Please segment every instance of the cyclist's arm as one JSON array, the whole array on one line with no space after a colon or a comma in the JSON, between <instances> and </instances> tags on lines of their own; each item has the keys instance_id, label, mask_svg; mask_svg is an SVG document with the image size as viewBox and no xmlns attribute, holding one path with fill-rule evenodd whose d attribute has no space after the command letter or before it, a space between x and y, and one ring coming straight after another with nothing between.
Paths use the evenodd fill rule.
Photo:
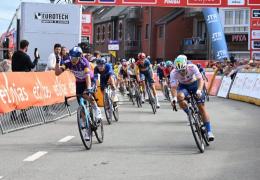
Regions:
<instances>
[{"instance_id":1,"label":"cyclist's arm","mask_svg":"<svg viewBox=\"0 0 260 180\"><path fill-rule=\"evenodd\" d=\"M64 72L67 68L66 65L62 65L61 67L58 63L56 63L55 68L55 75L58 76Z\"/></svg>"},{"instance_id":2,"label":"cyclist's arm","mask_svg":"<svg viewBox=\"0 0 260 180\"><path fill-rule=\"evenodd\" d=\"M176 102L177 98L177 93L178 81L174 72L171 72L170 77L170 81L171 93L174 101L175 100Z\"/></svg>"}]
</instances>

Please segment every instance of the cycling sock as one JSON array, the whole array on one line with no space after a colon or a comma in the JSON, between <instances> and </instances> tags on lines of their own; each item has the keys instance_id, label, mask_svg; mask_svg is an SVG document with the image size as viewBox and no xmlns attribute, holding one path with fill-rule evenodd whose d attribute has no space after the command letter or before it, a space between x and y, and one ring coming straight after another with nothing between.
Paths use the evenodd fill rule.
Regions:
<instances>
[{"instance_id":1,"label":"cycling sock","mask_svg":"<svg viewBox=\"0 0 260 180\"><path fill-rule=\"evenodd\" d=\"M188 115L189 111L189 110L190 109L186 108L184 109L183 109L186 114Z\"/></svg>"},{"instance_id":2,"label":"cycling sock","mask_svg":"<svg viewBox=\"0 0 260 180\"><path fill-rule=\"evenodd\" d=\"M211 126L210 122L206 122L204 123L206 128L208 132L211 132Z\"/></svg>"}]
</instances>

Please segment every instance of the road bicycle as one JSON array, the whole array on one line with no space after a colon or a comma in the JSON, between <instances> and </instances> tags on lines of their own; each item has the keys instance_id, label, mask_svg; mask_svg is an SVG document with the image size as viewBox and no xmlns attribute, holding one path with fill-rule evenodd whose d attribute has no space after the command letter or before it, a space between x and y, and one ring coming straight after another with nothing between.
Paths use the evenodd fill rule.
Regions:
<instances>
[{"instance_id":1,"label":"road bicycle","mask_svg":"<svg viewBox=\"0 0 260 180\"><path fill-rule=\"evenodd\" d=\"M102 143L104 139L104 132L103 123L102 119L97 119L93 111L94 111L90 103L83 98L81 93L80 95L76 95L67 97L65 97L65 103L68 107L69 106L68 99L75 97L79 97L79 106L77 110L77 122L80 136L83 143L83 144L87 150L90 150L92 146L92 143L93 131L99 143ZM94 94L94 92L90 93L93 94Z\"/></svg>"},{"instance_id":2,"label":"road bicycle","mask_svg":"<svg viewBox=\"0 0 260 180\"><path fill-rule=\"evenodd\" d=\"M149 104L151 105L153 113L156 114L156 105L155 98L152 93L151 90L151 84L147 82L149 81L145 80L146 92L147 90Z\"/></svg>"}]
</instances>

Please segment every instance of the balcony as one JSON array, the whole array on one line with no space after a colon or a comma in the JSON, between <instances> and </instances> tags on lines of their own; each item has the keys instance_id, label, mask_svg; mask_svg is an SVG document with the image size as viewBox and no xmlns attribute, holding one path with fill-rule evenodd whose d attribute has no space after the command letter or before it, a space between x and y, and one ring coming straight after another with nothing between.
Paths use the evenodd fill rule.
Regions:
<instances>
[{"instance_id":1,"label":"balcony","mask_svg":"<svg viewBox=\"0 0 260 180\"><path fill-rule=\"evenodd\" d=\"M136 40L129 40L125 41L125 50L128 51L138 51L140 48L140 41Z\"/></svg>"},{"instance_id":2,"label":"balcony","mask_svg":"<svg viewBox=\"0 0 260 180\"><path fill-rule=\"evenodd\" d=\"M206 54L207 52L207 44L205 40L203 40L199 37L194 37L192 38L185 38L183 41L183 50L185 54Z\"/></svg>"}]
</instances>

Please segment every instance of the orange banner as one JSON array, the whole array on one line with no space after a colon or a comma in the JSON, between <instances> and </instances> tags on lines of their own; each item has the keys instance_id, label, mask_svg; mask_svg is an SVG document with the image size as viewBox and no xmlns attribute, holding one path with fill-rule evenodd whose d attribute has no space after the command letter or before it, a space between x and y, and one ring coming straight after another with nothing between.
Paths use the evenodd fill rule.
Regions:
<instances>
[{"instance_id":1,"label":"orange banner","mask_svg":"<svg viewBox=\"0 0 260 180\"><path fill-rule=\"evenodd\" d=\"M64 102L64 96L68 96L75 95L75 79L74 75L69 72L65 72L59 76L55 76L54 72L9 72L7 73L0 73L0 113L6 113L12 111L16 109L25 109L32 106L43 106L58 103Z\"/></svg>"}]
</instances>

